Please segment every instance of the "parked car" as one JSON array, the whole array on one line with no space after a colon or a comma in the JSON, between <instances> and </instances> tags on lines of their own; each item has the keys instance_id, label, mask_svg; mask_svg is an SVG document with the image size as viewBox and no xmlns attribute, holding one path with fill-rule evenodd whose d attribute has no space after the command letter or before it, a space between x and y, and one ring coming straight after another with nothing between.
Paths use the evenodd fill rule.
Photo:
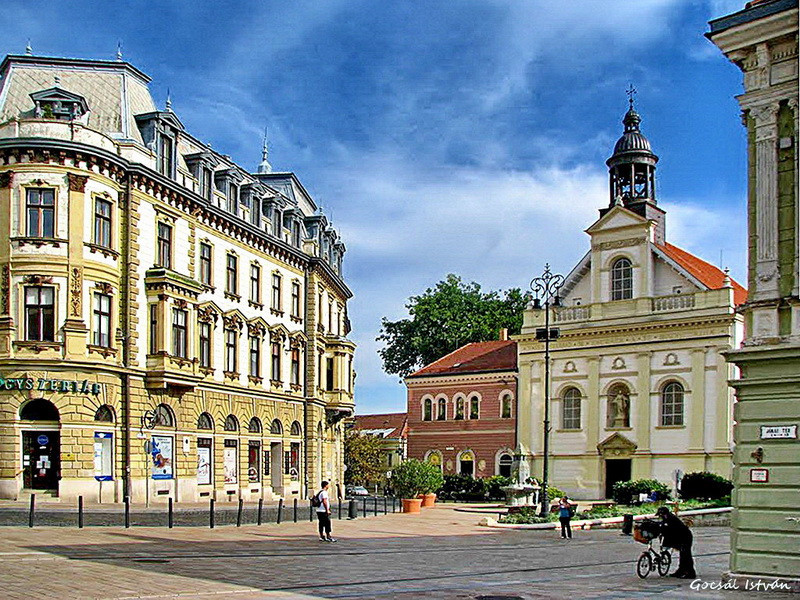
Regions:
<instances>
[{"instance_id":1,"label":"parked car","mask_svg":"<svg viewBox=\"0 0 800 600\"><path fill-rule=\"evenodd\" d=\"M368 490L362 486L346 486L345 491L346 497L361 496L369 496L370 494Z\"/></svg>"}]
</instances>

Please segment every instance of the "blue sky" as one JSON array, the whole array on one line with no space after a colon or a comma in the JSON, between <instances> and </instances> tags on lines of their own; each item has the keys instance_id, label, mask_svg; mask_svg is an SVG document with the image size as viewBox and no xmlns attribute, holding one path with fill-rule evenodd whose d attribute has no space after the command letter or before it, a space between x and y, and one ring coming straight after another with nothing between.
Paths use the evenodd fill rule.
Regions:
<instances>
[{"instance_id":1,"label":"blue sky","mask_svg":"<svg viewBox=\"0 0 800 600\"><path fill-rule=\"evenodd\" d=\"M22 53L29 38L36 55L111 59L121 40L125 59L153 77L153 95L163 102L169 87L173 108L191 132L252 171L258 165L263 128L268 126L273 167L296 172L341 232L348 248L344 273L356 295L350 307L358 350L357 411L363 413L405 410L405 391L396 378L382 373L375 340L382 316L402 318L407 297L421 292L452 272L491 288L526 287L548 261L555 270L567 273L588 248L587 228L608 201L605 161L621 131L628 83L635 84L642 128L660 157L657 186L660 205L667 210L667 240L726 267L742 282L745 269L745 139L734 94L741 92L740 74L704 36L708 20L743 8L744 0L592 0L566 2L509 0L400 2L371 2L356 0L195 2L45 2L6 0L0 13L3 53Z\"/></svg>"}]
</instances>

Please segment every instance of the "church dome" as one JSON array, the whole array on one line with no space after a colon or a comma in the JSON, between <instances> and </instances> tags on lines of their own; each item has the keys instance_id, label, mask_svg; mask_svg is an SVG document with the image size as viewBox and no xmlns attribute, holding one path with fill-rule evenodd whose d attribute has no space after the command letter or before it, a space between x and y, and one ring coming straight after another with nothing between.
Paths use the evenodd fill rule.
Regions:
<instances>
[{"instance_id":1,"label":"church dome","mask_svg":"<svg viewBox=\"0 0 800 600\"><path fill-rule=\"evenodd\" d=\"M643 135L639 129L641 118L637 112L631 107L626 114L623 120L625 126L625 130L623 134L616 143L614 149L614 155L629 152L641 152L652 153L651 145L648 139Z\"/></svg>"}]
</instances>

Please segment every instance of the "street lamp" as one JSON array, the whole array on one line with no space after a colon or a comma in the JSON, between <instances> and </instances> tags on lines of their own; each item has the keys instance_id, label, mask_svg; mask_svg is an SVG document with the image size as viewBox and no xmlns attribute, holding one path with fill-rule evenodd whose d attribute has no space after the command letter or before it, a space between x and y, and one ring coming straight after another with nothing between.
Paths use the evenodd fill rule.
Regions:
<instances>
[{"instance_id":1,"label":"street lamp","mask_svg":"<svg viewBox=\"0 0 800 600\"><path fill-rule=\"evenodd\" d=\"M541 516L547 516L549 505L547 492L548 486L548 462L549 458L550 404L550 342L558 339L560 333L559 328L550 328L550 306L560 306L561 304L558 293L564 282L564 277L560 274L551 273L549 264L546 264L544 272L541 277L534 278L531 282L530 287L534 294L533 309L541 310L543 300L545 313L545 328L536 328L536 340L545 343L544 415L543 430L543 474L541 496Z\"/></svg>"}]
</instances>

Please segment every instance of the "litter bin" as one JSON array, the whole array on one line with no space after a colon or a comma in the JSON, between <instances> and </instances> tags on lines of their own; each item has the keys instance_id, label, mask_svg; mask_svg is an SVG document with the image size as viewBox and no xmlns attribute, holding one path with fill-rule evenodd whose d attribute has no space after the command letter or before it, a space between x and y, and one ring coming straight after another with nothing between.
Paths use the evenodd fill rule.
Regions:
<instances>
[{"instance_id":1,"label":"litter bin","mask_svg":"<svg viewBox=\"0 0 800 600\"><path fill-rule=\"evenodd\" d=\"M356 519L358 515L358 510L357 503L355 499L350 499L348 505L348 519Z\"/></svg>"},{"instance_id":2,"label":"litter bin","mask_svg":"<svg viewBox=\"0 0 800 600\"><path fill-rule=\"evenodd\" d=\"M623 517L622 531L621 534L624 535L631 535L633 530L633 514L624 514Z\"/></svg>"}]
</instances>

